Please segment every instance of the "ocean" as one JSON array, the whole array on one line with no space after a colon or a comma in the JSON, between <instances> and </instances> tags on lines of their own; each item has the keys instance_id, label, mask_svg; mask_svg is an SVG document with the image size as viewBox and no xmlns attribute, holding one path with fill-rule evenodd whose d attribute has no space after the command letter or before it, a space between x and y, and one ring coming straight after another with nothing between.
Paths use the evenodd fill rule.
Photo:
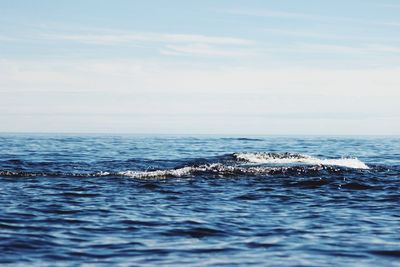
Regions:
<instances>
[{"instance_id":1,"label":"ocean","mask_svg":"<svg viewBox=\"0 0 400 267\"><path fill-rule=\"evenodd\" d=\"M400 137L392 137L213 136L129 135L28 134L0 134L0 265L5 266L256 266L400 266Z\"/></svg>"}]
</instances>

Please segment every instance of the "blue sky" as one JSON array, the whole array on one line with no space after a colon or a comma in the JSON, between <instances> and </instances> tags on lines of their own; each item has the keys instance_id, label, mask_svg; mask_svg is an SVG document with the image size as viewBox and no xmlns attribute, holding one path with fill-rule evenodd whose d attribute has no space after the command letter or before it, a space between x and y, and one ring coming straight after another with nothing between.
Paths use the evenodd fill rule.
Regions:
<instances>
[{"instance_id":1,"label":"blue sky","mask_svg":"<svg viewBox=\"0 0 400 267\"><path fill-rule=\"evenodd\" d=\"M0 132L69 132L227 134L400 134L400 89L400 1L354 1L293 0L271 1L103 1L99 0L63 1L36 1L2 0L0 7Z\"/></svg>"}]
</instances>

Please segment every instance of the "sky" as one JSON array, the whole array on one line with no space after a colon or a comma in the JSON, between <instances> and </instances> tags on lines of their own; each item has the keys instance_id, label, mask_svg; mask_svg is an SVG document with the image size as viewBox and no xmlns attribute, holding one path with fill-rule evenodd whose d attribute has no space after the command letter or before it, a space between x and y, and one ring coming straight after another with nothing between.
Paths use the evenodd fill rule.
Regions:
<instances>
[{"instance_id":1,"label":"sky","mask_svg":"<svg viewBox=\"0 0 400 267\"><path fill-rule=\"evenodd\" d=\"M208 0L197 1L177 0L141 0L64 0L0 0L0 132L114 133L270 135L400 135L400 0L340 0L332 1L310 0Z\"/></svg>"}]
</instances>

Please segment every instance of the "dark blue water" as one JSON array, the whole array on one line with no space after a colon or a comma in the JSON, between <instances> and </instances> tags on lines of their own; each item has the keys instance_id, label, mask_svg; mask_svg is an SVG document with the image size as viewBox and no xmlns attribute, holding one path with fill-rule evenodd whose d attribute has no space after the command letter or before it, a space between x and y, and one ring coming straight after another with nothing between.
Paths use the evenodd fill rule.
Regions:
<instances>
[{"instance_id":1,"label":"dark blue water","mask_svg":"<svg viewBox=\"0 0 400 267\"><path fill-rule=\"evenodd\" d=\"M263 137L251 138L199 136L195 137L179 136L23 135L2 134L0 138L0 265L73 266L87 264L106 266L112 265L133 266L137 265L198 266L208 265L339 266L400 266L400 139L392 137L339 138L327 137Z\"/></svg>"}]
</instances>

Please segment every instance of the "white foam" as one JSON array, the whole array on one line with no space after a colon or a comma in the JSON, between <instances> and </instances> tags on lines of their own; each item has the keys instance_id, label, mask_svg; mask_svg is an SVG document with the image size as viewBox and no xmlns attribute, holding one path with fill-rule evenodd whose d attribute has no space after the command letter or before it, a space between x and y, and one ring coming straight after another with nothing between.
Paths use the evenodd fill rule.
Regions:
<instances>
[{"instance_id":1,"label":"white foam","mask_svg":"<svg viewBox=\"0 0 400 267\"><path fill-rule=\"evenodd\" d=\"M217 175L223 175L239 173L250 174L266 174L275 169L275 168L256 167L246 168L241 167L237 166L232 166L224 165L220 163L214 163L216 164L211 164L196 166L191 166L175 169L160 170L150 171L126 171L120 172L117 174L134 178L156 178L177 177L181 177L191 175L195 173L203 173L205 172L214 173Z\"/></svg>"},{"instance_id":2,"label":"white foam","mask_svg":"<svg viewBox=\"0 0 400 267\"><path fill-rule=\"evenodd\" d=\"M151 171L126 171L117 173L120 175L137 178L156 178L161 177L159 178L166 177L180 177L189 175L195 172L200 172L213 171L218 172L229 167L233 169L235 167L226 166L219 164L208 164L210 165L193 166L189 166L176 169L159 170Z\"/></svg>"},{"instance_id":3,"label":"white foam","mask_svg":"<svg viewBox=\"0 0 400 267\"><path fill-rule=\"evenodd\" d=\"M283 153L285 154L264 153L235 153L234 156L236 159L252 163L267 164L294 164L298 163L310 165L322 165L337 166L358 169L369 169L369 167L363 162L356 158L325 159L321 159L313 157L306 155Z\"/></svg>"},{"instance_id":4,"label":"white foam","mask_svg":"<svg viewBox=\"0 0 400 267\"><path fill-rule=\"evenodd\" d=\"M179 177L187 175L191 173L192 169L192 167L184 167L182 168L169 170L165 170L145 171L125 171L117 173L120 175L136 178L150 178L167 177L171 176L175 177Z\"/></svg>"},{"instance_id":5,"label":"white foam","mask_svg":"<svg viewBox=\"0 0 400 267\"><path fill-rule=\"evenodd\" d=\"M291 170L291 166L243 166L242 164L236 165L227 165L220 163L215 163L196 166L187 166L182 168L161 170L147 171L126 171L118 172L118 175L136 178L156 178L179 177L194 175L200 173L213 173L217 175L230 175L251 174L255 175L259 174L266 175L279 171L285 172ZM232 155L238 160L251 163L264 164L284 165L285 164L294 164L298 163L306 165L331 166L335 166L359 169L370 169L367 165L361 161L355 158L327 159L320 159L306 155L285 153L280 154L274 153L236 153ZM109 173L103 173L104 176Z\"/></svg>"}]
</instances>

